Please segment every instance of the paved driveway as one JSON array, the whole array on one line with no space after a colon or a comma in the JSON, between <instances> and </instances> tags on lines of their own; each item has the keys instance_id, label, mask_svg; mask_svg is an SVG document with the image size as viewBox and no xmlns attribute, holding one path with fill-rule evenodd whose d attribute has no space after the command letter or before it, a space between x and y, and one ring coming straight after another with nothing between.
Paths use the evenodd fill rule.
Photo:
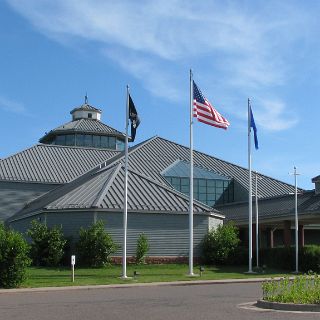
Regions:
<instances>
[{"instance_id":1,"label":"paved driveway","mask_svg":"<svg viewBox=\"0 0 320 320\"><path fill-rule=\"evenodd\" d=\"M182 320L223 319L227 320L256 319L319 319L320 315L263 311L240 308L239 304L253 301L261 296L260 284L252 283L250 284L224 284L173 286L134 287L128 288L87 289L46 292L6 293L0 294L0 319L11 320L15 319L32 320L62 319L79 320L101 320L105 319L134 320L163 319Z\"/></svg>"}]
</instances>

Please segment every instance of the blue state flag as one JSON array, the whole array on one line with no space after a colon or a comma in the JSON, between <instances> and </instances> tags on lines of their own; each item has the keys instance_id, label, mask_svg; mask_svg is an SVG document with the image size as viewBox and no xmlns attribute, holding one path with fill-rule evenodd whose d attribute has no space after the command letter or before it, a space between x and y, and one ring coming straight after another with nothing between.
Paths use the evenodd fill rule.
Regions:
<instances>
[{"instance_id":1,"label":"blue state flag","mask_svg":"<svg viewBox=\"0 0 320 320\"><path fill-rule=\"evenodd\" d=\"M250 118L251 122L250 123L250 127L253 129L254 133L254 137L255 149L257 150L259 148L257 134L257 130L254 119L251 107L251 104L250 106Z\"/></svg>"}]
</instances>

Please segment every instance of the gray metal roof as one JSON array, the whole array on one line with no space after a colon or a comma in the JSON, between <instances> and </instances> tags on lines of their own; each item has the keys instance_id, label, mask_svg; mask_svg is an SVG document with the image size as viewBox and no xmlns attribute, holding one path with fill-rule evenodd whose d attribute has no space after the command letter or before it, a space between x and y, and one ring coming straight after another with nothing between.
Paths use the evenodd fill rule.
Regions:
<instances>
[{"instance_id":1,"label":"gray metal roof","mask_svg":"<svg viewBox=\"0 0 320 320\"><path fill-rule=\"evenodd\" d=\"M76 111L82 111L80 110L89 111L93 111L101 113L101 110L96 108L92 106L87 103L85 103L79 107L77 107L70 111L70 114L72 114Z\"/></svg>"},{"instance_id":2,"label":"gray metal roof","mask_svg":"<svg viewBox=\"0 0 320 320\"><path fill-rule=\"evenodd\" d=\"M130 153L130 159L129 163L130 167L145 175L150 177L159 182L163 182L163 178L161 174L165 169L169 167L177 160L182 160L188 162L190 158L190 152L189 148L159 137L155 137L141 144L137 148ZM194 151L194 165L200 168L234 179L247 190L249 189L249 173L248 169L242 167L206 154L198 151ZM262 198L286 194L294 192L294 186L262 174L258 172L259 184L259 196Z\"/></svg>"},{"instance_id":3,"label":"gray metal roof","mask_svg":"<svg viewBox=\"0 0 320 320\"><path fill-rule=\"evenodd\" d=\"M52 130L40 139L39 142L45 142L52 136L59 134L76 133L80 133L84 134L86 133L91 134L104 135L120 137L124 139L125 135L121 132L105 124L98 120L86 118L87 119L80 119L71 121L56 128Z\"/></svg>"},{"instance_id":4,"label":"gray metal roof","mask_svg":"<svg viewBox=\"0 0 320 320\"><path fill-rule=\"evenodd\" d=\"M80 147L61 146L53 145L39 144L22 151L7 158L0 160L0 180L11 181L37 182L44 183L57 183L59 184L67 182L83 174L103 162L120 153L114 150Z\"/></svg>"},{"instance_id":5,"label":"gray metal roof","mask_svg":"<svg viewBox=\"0 0 320 320\"><path fill-rule=\"evenodd\" d=\"M118 164L101 168L97 168L73 181L55 189L33 201L9 220L15 220L29 214L45 210L49 210L88 209L102 209L116 211L123 211L124 187L124 169L122 164ZM185 213L189 212L189 201L188 197L135 171L129 169L128 176L128 211L175 213ZM204 213L214 215L222 219L223 217L218 211L196 201L194 202L194 213Z\"/></svg>"},{"instance_id":6,"label":"gray metal roof","mask_svg":"<svg viewBox=\"0 0 320 320\"><path fill-rule=\"evenodd\" d=\"M295 208L294 194L290 194L272 198L260 199L258 203L259 211L259 220L269 220L271 219L289 217L294 218ZM315 194L314 191L307 191L298 195L298 212L299 216L307 215L320 214L320 194ZM227 220L231 220L241 222L248 222L248 202L242 202L231 204L219 205L215 207L226 215ZM253 201L253 211L255 205Z\"/></svg>"}]
</instances>

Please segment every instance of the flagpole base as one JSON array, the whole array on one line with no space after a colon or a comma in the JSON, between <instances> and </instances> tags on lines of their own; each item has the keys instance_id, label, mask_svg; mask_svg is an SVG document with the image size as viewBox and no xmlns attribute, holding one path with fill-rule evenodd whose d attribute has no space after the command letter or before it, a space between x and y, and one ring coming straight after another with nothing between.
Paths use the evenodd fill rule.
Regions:
<instances>
[{"instance_id":1,"label":"flagpole base","mask_svg":"<svg viewBox=\"0 0 320 320\"><path fill-rule=\"evenodd\" d=\"M126 276L121 276L120 279L123 280L131 280L134 278Z\"/></svg>"},{"instance_id":2,"label":"flagpole base","mask_svg":"<svg viewBox=\"0 0 320 320\"><path fill-rule=\"evenodd\" d=\"M251 275L257 274L257 272L251 271L250 270L245 272L243 273L245 274L249 274L247 275L253 274Z\"/></svg>"},{"instance_id":3,"label":"flagpole base","mask_svg":"<svg viewBox=\"0 0 320 320\"><path fill-rule=\"evenodd\" d=\"M198 277L201 275L193 273L188 273L187 276L190 277Z\"/></svg>"}]
</instances>

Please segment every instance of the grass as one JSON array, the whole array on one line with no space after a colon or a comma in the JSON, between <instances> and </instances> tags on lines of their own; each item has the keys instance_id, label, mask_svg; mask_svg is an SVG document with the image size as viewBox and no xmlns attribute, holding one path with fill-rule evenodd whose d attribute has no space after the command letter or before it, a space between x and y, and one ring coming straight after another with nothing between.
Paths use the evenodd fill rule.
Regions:
<instances>
[{"instance_id":1,"label":"grass","mask_svg":"<svg viewBox=\"0 0 320 320\"><path fill-rule=\"evenodd\" d=\"M75 268L75 282L71 283L71 270L68 268L38 268L32 267L28 269L28 278L21 287L43 287L58 286L101 285L112 284L135 283L162 282L173 281L207 280L228 279L238 279L260 277L267 277L284 276L284 273L274 270L266 270L264 274L259 273L251 275L244 274L248 267L231 266L233 267L225 266L221 267L205 266L205 270L201 277L190 277L187 275L188 271L188 265L182 264L162 264L158 265L127 265L127 273L128 277L133 277L134 270L140 274L134 279L125 280L121 279L122 267L113 265L103 268ZM194 272L199 274L199 267L195 265Z\"/></svg>"},{"instance_id":2,"label":"grass","mask_svg":"<svg viewBox=\"0 0 320 320\"><path fill-rule=\"evenodd\" d=\"M272 280L266 282L262 284L263 294L263 299L267 301L284 303L307 304L320 304L320 276L316 274L309 274L307 275L302 275L298 276L293 279L289 279L289 277L285 277L279 281Z\"/></svg>"}]
</instances>

